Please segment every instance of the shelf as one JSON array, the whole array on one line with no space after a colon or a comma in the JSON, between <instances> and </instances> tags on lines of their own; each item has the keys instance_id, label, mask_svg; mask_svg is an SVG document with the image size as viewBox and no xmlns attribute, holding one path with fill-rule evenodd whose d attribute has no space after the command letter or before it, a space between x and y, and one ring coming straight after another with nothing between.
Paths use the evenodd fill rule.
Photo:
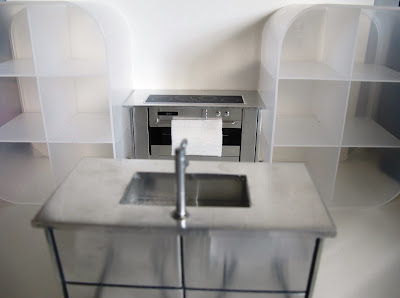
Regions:
<instances>
[{"instance_id":1,"label":"shelf","mask_svg":"<svg viewBox=\"0 0 400 298\"><path fill-rule=\"evenodd\" d=\"M43 123L42 117L42 113L23 113L18 116L1 127L0 128L0 142L46 142L46 140Z\"/></svg>"},{"instance_id":2,"label":"shelf","mask_svg":"<svg viewBox=\"0 0 400 298\"><path fill-rule=\"evenodd\" d=\"M400 147L400 141L378 124L369 118L365 117L355 117L346 119L345 129L342 144L343 147Z\"/></svg>"},{"instance_id":3,"label":"shelf","mask_svg":"<svg viewBox=\"0 0 400 298\"><path fill-rule=\"evenodd\" d=\"M361 81L382 82L400 82L400 73L393 70L382 65L374 64L355 64L354 66L352 78L353 81Z\"/></svg>"},{"instance_id":4,"label":"shelf","mask_svg":"<svg viewBox=\"0 0 400 298\"><path fill-rule=\"evenodd\" d=\"M38 77L75 77L98 76L102 76L106 74L106 67L100 63L93 61L89 61L81 59L67 59L69 60L57 61L56 65L51 65L51 69L47 68L38 68Z\"/></svg>"},{"instance_id":5,"label":"shelf","mask_svg":"<svg viewBox=\"0 0 400 298\"><path fill-rule=\"evenodd\" d=\"M372 206L381 205L389 201L399 194L400 190L400 184L395 180L380 170L379 159L379 153L386 149L364 150L366 151L357 151L346 160L339 162L333 200L333 205L358 206Z\"/></svg>"},{"instance_id":6,"label":"shelf","mask_svg":"<svg viewBox=\"0 0 400 298\"><path fill-rule=\"evenodd\" d=\"M68 59L57 63L56 65L52 65L52 69L44 69L39 66L38 73L38 77L69 77L92 76L101 76L106 74L106 67L100 63L79 59ZM0 63L0 77L35 77L36 75L33 61L29 59L20 59L16 60L12 60Z\"/></svg>"},{"instance_id":7,"label":"shelf","mask_svg":"<svg viewBox=\"0 0 400 298\"><path fill-rule=\"evenodd\" d=\"M284 61L286 62L281 62L281 66L280 70L279 79L288 79L311 80L327 80L342 81L350 79L346 77L337 72L329 66L327 64L309 61L293 62Z\"/></svg>"},{"instance_id":8,"label":"shelf","mask_svg":"<svg viewBox=\"0 0 400 298\"><path fill-rule=\"evenodd\" d=\"M36 75L33 61L29 59L20 59L16 60L11 60L0 63L0 77L33 77Z\"/></svg>"},{"instance_id":9,"label":"shelf","mask_svg":"<svg viewBox=\"0 0 400 298\"><path fill-rule=\"evenodd\" d=\"M53 136L49 136L49 142L52 143L112 143L110 116L108 113L78 113L73 117L59 130L59 134Z\"/></svg>"},{"instance_id":10,"label":"shelf","mask_svg":"<svg viewBox=\"0 0 400 298\"><path fill-rule=\"evenodd\" d=\"M338 147L340 143L336 140L322 127L317 119L311 116L277 116L276 120L275 131L274 145L283 147L287 146L306 147L312 147L316 146L321 147Z\"/></svg>"}]
</instances>

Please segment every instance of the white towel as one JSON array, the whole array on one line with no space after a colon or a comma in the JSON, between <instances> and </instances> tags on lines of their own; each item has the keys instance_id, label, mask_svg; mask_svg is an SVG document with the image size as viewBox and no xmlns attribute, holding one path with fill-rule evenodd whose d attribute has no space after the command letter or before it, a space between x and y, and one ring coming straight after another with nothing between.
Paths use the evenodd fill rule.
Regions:
<instances>
[{"instance_id":1,"label":"white towel","mask_svg":"<svg viewBox=\"0 0 400 298\"><path fill-rule=\"evenodd\" d=\"M172 145L171 151L172 155L175 155L175 148L180 146L182 140L186 138L188 142L186 150L186 155L216 156L220 157L222 154L222 118L209 119L187 118L176 118L171 121L171 131Z\"/></svg>"}]
</instances>

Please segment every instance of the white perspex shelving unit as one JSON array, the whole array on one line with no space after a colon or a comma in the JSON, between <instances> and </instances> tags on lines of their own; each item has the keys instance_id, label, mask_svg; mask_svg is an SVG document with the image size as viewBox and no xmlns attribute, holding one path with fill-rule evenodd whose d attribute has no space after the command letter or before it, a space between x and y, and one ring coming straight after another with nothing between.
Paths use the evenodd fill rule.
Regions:
<instances>
[{"instance_id":1,"label":"white perspex shelving unit","mask_svg":"<svg viewBox=\"0 0 400 298\"><path fill-rule=\"evenodd\" d=\"M83 156L94 156L122 158L129 156L129 116L127 111L122 108L122 104L132 91L132 50L130 29L124 17L112 7L93 3L47 2L9 2L0 4L0 108L0 198L16 203L39 204L45 201L57 185Z\"/></svg>"},{"instance_id":2,"label":"white perspex shelving unit","mask_svg":"<svg viewBox=\"0 0 400 298\"><path fill-rule=\"evenodd\" d=\"M271 16L263 31L262 56L259 91L267 107L263 115L260 159L270 162L281 162L292 161L305 162L321 197L330 205L348 205L369 206L387 203L400 192L399 170L400 158L400 122L390 118L391 109L395 108L400 88L400 9L369 6L325 5L294 5L281 8Z\"/></svg>"}]
</instances>

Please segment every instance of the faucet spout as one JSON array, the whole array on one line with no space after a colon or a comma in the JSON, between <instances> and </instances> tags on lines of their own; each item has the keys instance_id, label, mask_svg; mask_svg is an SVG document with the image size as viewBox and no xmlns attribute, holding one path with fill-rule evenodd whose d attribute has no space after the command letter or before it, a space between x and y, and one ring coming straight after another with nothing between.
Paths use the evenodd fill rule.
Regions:
<instances>
[{"instance_id":1,"label":"faucet spout","mask_svg":"<svg viewBox=\"0 0 400 298\"><path fill-rule=\"evenodd\" d=\"M187 141L188 140L184 139L179 147L175 149L175 161L176 179L177 193L176 208L173 213L173 217L178 220L182 220L188 216L186 209L185 181L185 177L186 167L188 166L188 162L186 159L186 153Z\"/></svg>"}]
</instances>

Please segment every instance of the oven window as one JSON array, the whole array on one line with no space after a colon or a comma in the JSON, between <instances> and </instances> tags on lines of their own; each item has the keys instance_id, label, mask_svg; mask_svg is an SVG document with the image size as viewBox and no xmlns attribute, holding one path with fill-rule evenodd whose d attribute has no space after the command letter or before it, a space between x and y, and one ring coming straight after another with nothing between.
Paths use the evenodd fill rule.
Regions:
<instances>
[{"instance_id":1,"label":"oven window","mask_svg":"<svg viewBox=\"0 0 400 298\"><path fill-rule=\"evenodd\" d=\"M171 145L171 127L149 127L149 131L150 143L152 145ZM223 145L228 146L241 146L241 128L223 128Z\"/></svg>"}]
</instances>

